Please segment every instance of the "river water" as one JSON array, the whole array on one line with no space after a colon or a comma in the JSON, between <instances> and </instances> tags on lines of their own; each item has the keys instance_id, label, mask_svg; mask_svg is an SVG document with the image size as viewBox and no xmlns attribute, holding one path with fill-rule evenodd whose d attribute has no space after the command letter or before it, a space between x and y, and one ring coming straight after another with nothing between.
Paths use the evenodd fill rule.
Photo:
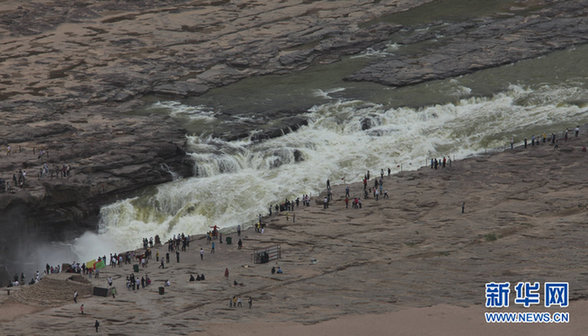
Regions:
<instances>
[{"instance_id":1,"label":"river water","mask_svg":"<svg viewBox=\"0 0 588 336\"><path fill-rule=\"evenodd\" d=\"M62 247L75 260L89 260L105 254L139 247L142 238L159 235L164 239L178 233L195 234L207 232L214 224L224 229L240 225L252 225L258 214L267 214L270 205L305 194L316 195L323 190L328 178L333 184L359 181L368 169L374 173L391 167L392 171L419 169L433 158L449 157L459 159L485 151L505 149L512 136L518 143L534 135L557 133L588 123L588 45L555 52L548 55L459 77L400 88L393 88L371 83L348 82L342 79L375 59L390 54L402 55L419 52L419 45L403 46L392 39L384 49L370 50L332 64L320 64L295 74L252 78L182 101L150 99L141 113L167 113L183 124L189 132L187 139L189 156L195 161L195 177L176 180L144 191L141 195L102 207L98 233L89 232ZM229 142L210 134L230 134L233 128L251 126L251 134L275 122L269 115L287 116L289 111L303 111L309 124L282 136L259 142L247 138ZM381 19L406 25L440 19L426 17L428 10L388 17ZM498 8L480 7L478 16L502 9L508 1L497 1Z\"/></svg>"}]
</instances>

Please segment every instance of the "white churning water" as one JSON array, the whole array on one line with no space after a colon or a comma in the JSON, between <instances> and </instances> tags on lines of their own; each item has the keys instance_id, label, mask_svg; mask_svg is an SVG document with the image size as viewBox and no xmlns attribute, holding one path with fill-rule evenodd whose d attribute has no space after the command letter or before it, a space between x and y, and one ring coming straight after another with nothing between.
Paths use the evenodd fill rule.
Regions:
<instances>
[{"instance_id":1,"label":"white churning water","mask_svg":"<svg viewBox=\"0 0 588 336\"><path fill-rule=\"evenodd\" d=\"M143 237L151 237L157 234L166 239L176 233L198 234L206 232L214 224L222 228L252 223L259 213L266 214L269 205L307 193L316 196L324 187L328 177L333 184L359 181L368 168L374 175L389 167L394 171L416 169L426 164L430 158L448 156L457 159L489 149L504 148L513 135L521 142L523 137L548 133L588 122L588 107L568 102L586 97L586 90L575 87L541 87L534 90L513 85L506 91L487 98L467 98L455 103L419 108L388 108L361 101L337 101L312 108L308 113L309 124L280 137L257 143L246 140L229 142L214 138L188 137L190 155L195 162L196 177L179 180L158 186L151 195L119 201L101 209L100 233L87 233L75 241L74 248L81 260L90 260L98 255L138 247ZM169 108L169 114L205 114L205 118L214 118L214 113L202 106L193 109L176 102L161 102L157 106ZM371 125L369 129L361 130L367 119ZM458 87L460 96L468 88ZM97 246L95 250L86 250L86 246Z\"/></svg>"}]
</instances>

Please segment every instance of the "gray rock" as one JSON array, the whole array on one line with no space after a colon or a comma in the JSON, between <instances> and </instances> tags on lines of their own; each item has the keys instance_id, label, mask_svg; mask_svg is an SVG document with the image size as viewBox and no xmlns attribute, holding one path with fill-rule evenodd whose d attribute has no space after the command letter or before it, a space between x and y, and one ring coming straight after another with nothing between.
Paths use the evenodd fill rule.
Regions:
<instances>
[{"instance_id":1,"label":"gray rock","mask_svg":"<svg viewBox=\"0 0 588 336\"><path fill-rule=\"evenodd\" d=\"M170 82L172 83L159 84L154 87L152 92L155 94L172 95L188 96L195 95L199 95L204 93L209 90L208 86L199 83L184 81Z\"/></svg>"}]
</instances>

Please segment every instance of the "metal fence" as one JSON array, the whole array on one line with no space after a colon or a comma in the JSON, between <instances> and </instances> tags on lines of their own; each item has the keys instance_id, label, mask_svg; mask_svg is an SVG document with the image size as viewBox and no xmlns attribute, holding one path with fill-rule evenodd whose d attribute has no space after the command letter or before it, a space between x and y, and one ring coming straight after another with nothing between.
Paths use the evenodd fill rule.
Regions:
<instances>
[{"instance_id":1,"label":"metal fence","mask_svg":"<svg viewBox=\"0 0 588 336\"><path fill-rule=\"evenodd\" d=\"M281 258L281 249L280 245L276 245L265 249L261 249L255 250L253 254L252 255L252 260L254 264L258 264L267 263L272 260L276 260Z\"/></svg>"}]
</instances>

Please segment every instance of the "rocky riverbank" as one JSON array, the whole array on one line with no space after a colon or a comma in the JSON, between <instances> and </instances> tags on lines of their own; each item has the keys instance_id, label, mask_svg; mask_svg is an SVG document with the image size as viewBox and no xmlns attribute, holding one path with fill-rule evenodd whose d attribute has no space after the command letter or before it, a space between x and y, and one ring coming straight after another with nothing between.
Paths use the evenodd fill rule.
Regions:
<instances>
[{"instance_id":1,"label":"rocky riverbank","mask_svg":"<svg viewBox=\"0 0 588 336\"><path fill-rule=\"evenodd\" d=\"M95 227L99 206L178 176L190 176L194 170L184 154L185 128L168 116L134 113L144 105L145 96L163 96L175 99L200 94L248 77L297 71L314 64L335 62L342 57L388 41L396 32L412 36L399 42L410 45L438 37L420 30L435 25L408 27L376 20L383 16L406 10L426 2L405 0L340 2L330 1L283 1L279 2L245 1L78 1L73 5L59 1L8 1L0 4L0 91L2 118L0 125L1 152L0 177L12 182L12 176L22 169L28 173L25 187L0 196L0 232L3 257L12 259L28 236L36 234L44 238L63 239L66 231L70 234ZM387 58L359 72L349 79L374 81L392 85L403 85L456 75L537 55L585 41L585 1L513 1L517 6L507 18L489 17L482 20L449 25L439 30L452 48L436 48L412 65L414 54L400 61ZM304 124L305 120L287 111L260 137L280 135L282 130ZM215 130L214 135L227 138L242 137L261 125L251 123L237 128ZM70 177L37 177L45 161L51 171L68 164L72 168ZM463 59L463 65L445 61L433 62L430 58L445 60L465 52L476 59ZM472 52L465 45L492 52ZM400 76L398 65L409 74ZM530 5L537 11L523 11Z\"/></svg>"}]
</instances>

